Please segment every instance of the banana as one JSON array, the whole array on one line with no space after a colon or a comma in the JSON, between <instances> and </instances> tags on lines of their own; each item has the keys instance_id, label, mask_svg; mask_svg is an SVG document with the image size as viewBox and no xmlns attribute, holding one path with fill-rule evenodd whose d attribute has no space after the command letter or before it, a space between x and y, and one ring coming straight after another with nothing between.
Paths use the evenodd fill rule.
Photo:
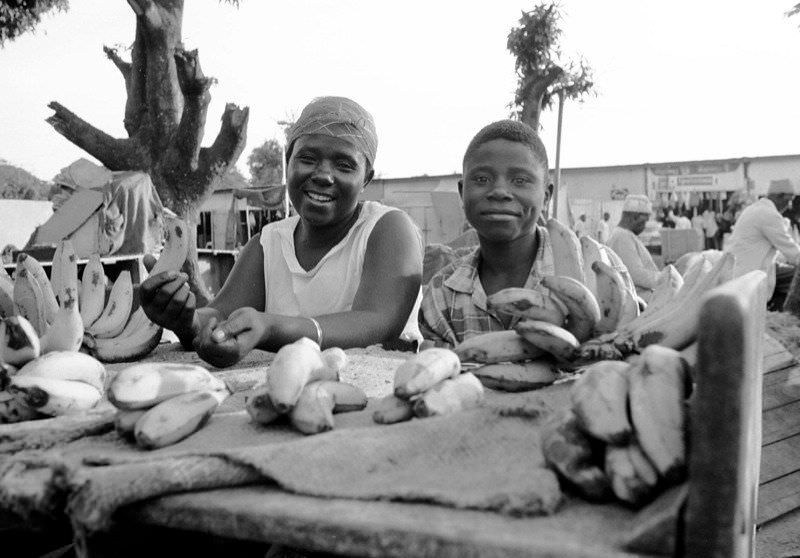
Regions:
<instances>
[{"instance_id":1,"label":"banana","mask_svg":"<svg viewBox=\"0 0 800 558\"><path fill-rule=\"evenodd\" d=\"M89 260L84 268L81 282L80 305L80 313L85 328L89 328L101 315L104 309L106 284L107 280L100 257L98 253L94 253L89 258Z\"/></svg>"},{"instance_id":2,"label":"banana","mask_svg":"<svg viewBox=\"0 0 800 558\"><path fill-rule=\"evenodd\" d=\"M550 359L541 359L532 361L516 363L487 364L471 371L478 378L485 387L501 391L516 392L534 390L554 383L559 377L555 364Z\"/></svg>"},{"instance_id":3,"label":"banana","mask_svg":"<svg viewBox=\"0 0 800 558\"><path fill-rule=\"evenodd\" d=\"M659 481L659 477L658 472L644 453L637 440L633 437L625 447L628 452L630 460L638 476L645 484L651 488L655 488Z\"/></svg>"},{"instance_id":4,"label":"banana","mask_svg":"<svg viewBox=\"0 0 800 558\"><path fill-rule=\"evenodd\" d=\"M322 351L321 354L322 359L325 364L331 371L336 373L337 375L343 371L347 365L348 361L348 358L344 350L338 347L331 347Z\"/></svg>"},{"instance_id":5,"label":"banana","mask_svg":"<svg viewBox=\"0 0 800 558\"><path fill-rule=\"evenodd\" d=\"M627 405L628 397L628 382L627 375L629 364L624 361L598 361L587 368L570 388L572 408L581 429L587 434L599 440L612 444L624 444L630 439L633 430L628 417Z\"/></svg>"},{"instance_id":6,"label":"banana","mask_svg":"<svg viewBox=\"0 0 800 558\"><path fill-rule=\"evenodd\" d=\"M266 383L262 383L253 387L250 393L245 396L245 408L253 421L262 425L266 425L277 419L281 414L275 408L269 394L269 388Z\"/></svg>"},{"instance_id":7,"label":"banana","mask_svg":"<svg viewBox=\"0 0 800 558\"><path fill-rule=\"evenodd\" d=\"M56 264L61 260L63 245L60 241L56 246L51 262L50 285L52 291L58 299L58 294L61 288L60 274L61 272L60 266Z\"/></svg>"},{"instance_id":8,"label":"banana","mask_svg":"<svg viewBox=\"0 0 800 558\"><path fill-rule=\"evenodd\" d=\"M33 278L37 284L41 293L41 304L45 322L51 324L58 308L58 303L50 282L45 271L40 262L33 257L24 253L19 253L17 261L17 269L23 266L27 272L28 276Z\"/></svg>"},{"instance_id":9,"label":"banana","mask_svg":"<svg viewBox=\"0 0 800 558\"><path fill-rule=\"evenodd\" d=\"M668 479L675 479L683 474L686 462L685 425L685 404L687 388L687 373L685 363L678 352L664 347L652 345L644 349L639 360L631 366L629 373L629 400L630 414L637 437L644 452L658 471L660 475Z\"/></svg>"},{"instance_id":10,"label":"banana","mask_svg":"<svg viewBox=\"0 0 800 558\"><path fill-rule=\"evenodd\" d=\"M640 318L644 318L654 313L669 304L674 298L679 291L683 284L683 278L677 270L672 264L667 264L662 270L647 307L640 315Z\"/></svg>"},{"instance_id":11,"label":"banana","mask_svg":"<svg viewBox=\"0 0 800 558\"><path fill-rule=\"evenodd\" d=\"M117 337L96 339L88 334L84 334L84 344L89 350L92 355L102 362L111 363L133 361L144 357L157 347L162 337L163 328L150 321L141 307L134 312L124 330Z\"/></svg>"},{"instance_id":12,"label":"banana","mask_svg":"<svg viewBox=\"0 0 800 558\"><path fill-rule=\"evenodd\" d=\"M601 245L601 249L606 256L611 266L619 272L627 289L634 294L636 294L636 288L631 276L625 264L612 248L606 245Z\"/></svg>"},{"instance_id":13,"label":"banana","mask_svg":"<svg viewBox=\"0 0 800 558\"><path fill-rule=\"evenodd\" d=\"M650 320L636 327L631 333L631 338L635 346L641 349L652 344L658 344L671 348L679 350L691 344L696 337L702 298L710 289L728 280L731 276L734 260L734 255L725 252L710 271L695 283L694 287L683 297L678 299L678 303L670 306L652 315Z\"/></svg>"},{"instance_id":14,"label":"banana","mask_svg":"<svg viewBox=\"0 0 800 558\"><path fill-rule=\"evenodd\" d=\"M56 351L47 353L27 363L18 370L17 375L47 378L62 380L78 381L91 385L100 391L104 391L107 374L105 366L100 362L89 355L76 351Z\"/></svg>"},{"instance_id":15,"label":"banana","mask_svg":"<svg viewBox=\"0 0 800 558\"><path fill-rule=\"evenodd\" d=\"M41 352L40 340L31 323L22 316L12 316L0 320L0 362L19 367L40 356Z\"/></svg>"},{"instance_id":16,"label":"banana","mask_svg":"<svg viewBox=\"0 0 800 558\"><path fill-rule=\"evenodd\" d=\"M138 421L147 411L146 409L141 409L139 410L117 410L117 411L114 417L114 424L116 432L122 437L135 439L134 434L135 426Z\"/></svg>"},{"instance_id":17,"label":"banana","mask_svg":"<svg viewBox=\"0 0 800 558\"><path fill-rule=\"evenodd\" d=\"M613 492L618 499L638 508L651 498L654 492L654 485L649 484L642 478L633 462L631 452L628 447L607 446L605 457L605 471L610 481Z\"/></svg>"},{"instance_id":18,"label":"banana","mask_svg":"<svg viewBox=\"0 0 800 558\"><path fill-rule=\"evenodd\" d=\"M414 401L413 408L415 416L420 417L443 416L474 408L482 404L484 397L484 391L481 382L471 373L465 372L452 379L447 379L426 391Z\"/></svg>"},{"instance_id":19,"label":"banana","mask_svg":"<svg viewBox=\"0 0 800 558\"><path fill-rule=\"evenodd\" d=\"M133 288L130 271L122 270L113 285L109 295L109 299L101 315L87 330L96 338L113 338L120 334L124 329L130 317L133 301Z\"/></svg>"},{"instance_id":20,"label":"banana","mask_svg":"<svg viewBox=\"0 0 800 558\"><path fill-rule=\"evenodd\" d=\"M566 305L568 312L567 320L565 329L569 331L581 342L588 340L592 335L596 325L600 318L600 310L597 300L590 290L582 283L569 277L561 276L544 276L541 281L542 285L550 290L552 295Z\"/></svg>"},{"instance_id":21,"label":"banana","mask_svg":"<svg viewBox=\"0 0 800 558\"><path fill-rule=\"evenodd\" d=\"M43 334L47 326L47 322L45 318L44 301L42 290L37 282L22 264L18 263L15 275L13 295L15 307L15 313L27 319L34 328L37 335Z\"/></svg>"},{"instance_id":22,"label":"banana","mask_svg":"<svg viewBox=\"0 0 800 558\"><path fill-rule=\"evenodd\" d=\"M547 229L549 234L553 255L555 271L555 275L569 277L581 283L585 282L583 267L583 259L581 251L581 245L575 233L562 223L553 217L547 220Z\"/></svg>"},{"instance_id":23,"label":"banana","mask_svg":"<svg viewBox=\"0 0 800 558\"><path fill-rule=\"evenodd\" d=\"M164 221L164 233L165 239L164 246L160 255L154 266L150 271L150 275L155 275L164 271L179 271L182 267L187 257L190 241L188 228L186 222L174 216L165 216Z\"/></svg>"},{"instance_id":24,"label":"banana","mask_svg":"<svg viewBox=\"0 0 800 558\"><path fill-rule=\"evenodd\" d=\"M366 395L362 389L354 385L339 381L319 381L321 388L330 392L333 396L334 406L332 412L337 413L357 411L364 409L367 405L368 399Z\"/></svg>"},{"instance_id":25,"label":"banana","mask_svg":"<svg viewBox=\"0 0 800 558\"><path fill-rule=\"evenodd\" d=\"M4 318L16 315L16 312L14 304L14 284L12 279L8 275L4 268L0 265L0 318Z\"/></svg>"},{"instance_id":26,"label":"banana","mask_svg":"<svg viewBox=\"0 0 800 558\"><path fill-rule=\"evenodd\" d=\"M333 409L335 404L333 394L323 386L322 382L314 381L304 386L298 399L289 412L289 419L296 429L305 434L316 434L334 429Z\"/></svg>"},{"instance_id":27,"label":"banana","mask_svg":"<svg viewBox=\"0 0 800 558\"><path fill-rule=\"evenodd\" d=\"M279 349L267 372L266 382L273 405L279 413L287 413L297 402L305 385L312 381L327 380L338 380L338 374L326 366L318 346L302 339L293 343L285 345Z\"/></svg>"},{"instance_id":28,"label":"banana","mask_svg":"<svg viewBox=\"0 0 800 558\"><path fill-rule=\"evenodd\" d=\"M561 327L547 322L542 321L523 319L514 326L514 330L528 342L552 355L560 361L570 361L574 359L575 353L579 346L579 342L572 333Z\"/></svg>"},{"instance_id":29,"label":"banana","mask_svg":"<svg viewBox=\"0 0 800 558\"><path fill-rule=\"evenodd\" d=\"M609 265L599 260L592 263L592 269L596 276L598 295L598 300L601 310L601 318L595 327L595 334L600 335L616 331L618 325L631 321L630 311L632 311L629 304L626 305L626 287L618 271Z\"/></svg>"},{"instance_id":30,"label":"banana","mask_svg":"<svg viewBox=\"0 0 800 558\"><path fill-rule=\"evenodd\" d=\"M554 301L548 294L536 290L523 288L505 288L487 297L487 306L501 314L523 318L545 321L560 326L564 324L565 314L561 306Z\"/></svg>"},{"instance_id":31,"label":"banana","mask_svg":"<svg viewBox=\"0 0 800 558\"><path fill-rule=\"evenodd\" d=\"M109 401L119 409L131 410L149 408L175 396L194 391L220 391L228 389L223 382L204 368L195 364L158 362L159 363L143 363L130 366L118 372L111 382L107 393Z\"/></svg>"},{"instance_id":32,"label":"banana","mask_svg":"<svg viewBox=\"0 0 800 558\"><path fill-rule=\"evenodd\" d=\"M17 374L12 380L8 390L22 403L46 415L57 416L79 413L93 408L102 398L102 392L93 386L85 382Z\"/></svg>"},{"instance_id":33,"label":"banana","mask_svg":"<svg viewBox=\"0 0 800 558\"><path fill-rule=\"evenodd\" d=\"M602 261L607 264L611 264L610 260L602 244L593 238L587 235L583 235L579 239L581 246L584 276L584 282L593 294L599 299L599 294L597 290L596 279L595 273L592 269L592 264L596 261Z\"/></svg>"},{"instance_id":34,"label":"banana","mask_svg":"<svg viewBox=\"0 0 800 558\"><path fill-rule=\"evenodd\" d=\"M409 420L414 417L413 405L412 401L401 399L393 395L389 395L379 400L373 414L373 421L380 424L392 424Z\"/></svg>"},{"instance_id":35,"label":"banana","mask_svg":"<svg viewBox=\"0 0 800 558\"><path fill-rule=\"evenodd\" d=\"M43 414L36 410L22 403L8 391L0 391L0 424L6 424L39 419L48 417L48 415Z\"/></svg>"},{"instance_id":36,"label":"banana","mask_svg":"<svg viewBox=\"0 0 800 558\"><path fill-rule=\"evenodd\" d=\"M544 351L533 346L527 342L515 332L511 330L483 333L466 339L452 349L462 362L476 362L488 364L503 362L514 362L537 358L543 355Z\"/></svg>"},{"instance_id":37,"label":"banana","mask_svg":"<svg viewBox=\"0 0 800 558\"><path fill-rule=\"evenodd\" d=\"M459 356L450 349L442 348L429 348L414 355L402 362L395 371L394 378L394 394L399 398L407 399L426 391L443 380L456 377L460 373L461 365Z\"/></svg>"},{"instance_id":38,"label":"banana","mask_svg":"<svg viewBox=\"0 0 800 558\"><path fill-rule=\"evenodd\" d=\"M155 449L174 444L184 439L204 426L224 399L226 394L218 391L193 391L175 396L161 402L148 410L135 422L134 433L137 444L141 447L147 449Z\"/></svg>"},{"instance_id":39,"label":"banana","mask_svg":"<svg viewBox=\"0 0 800 558\"><path fill-rule=\"evenodd\" d=\"M602 448L595 444L580 430L576 417L570 409L563 409L554 415L542 426L541 437L542 452L546 463L555 470L561 479L585 498L594 501L607 501L613 496L609 480L602 467Z\"/></svg>"}]
</instances>

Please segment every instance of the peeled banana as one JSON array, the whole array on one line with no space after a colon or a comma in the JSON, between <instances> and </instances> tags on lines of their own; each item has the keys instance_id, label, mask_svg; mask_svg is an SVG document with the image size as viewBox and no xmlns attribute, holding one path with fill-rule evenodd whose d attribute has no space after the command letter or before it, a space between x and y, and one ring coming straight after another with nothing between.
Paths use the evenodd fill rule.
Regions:
<instances>
[{"instance_id":1,"label":"peeled banana","mask_svg":"<svg viewBox=\"0 0 800 558\"><path fill-rule=\"evenodd\" d=\"M321 380L338 380L338 372L334 372L324 363L318 345L301 340L285 345L279 349L267 372L266 382L268 387L269 394L276 409L281 413L286 413L293 407L298 400L303 389L309 382Z\"/></svg>"},{"instance_id":2,"label":"peeled banana","mask_svg":"<svg viewBox=\"0 0 800 558\"><path fill-rule=\"evenodd\" d=\"M143 416L136 421L134 429L134 435L138 445L147 449L154 449L164 447L179 442L198 430L210 419L214 412L227 394L223 391L194 391L181 394L163 401L145 412Z\"/></svg>"},{"instance_id":3,"label":"peeled banana","mask_svg":"<svg viewBox=\"0 0 800 558\"><path fill-rule=\"evenodd\" d=\"M340 347L331 347L324 350L321 353L322 360L329 369L337 374L341 373L346 367L348 360L347 354Z\"/></svg>"},{"instance_id":4,"label":"peeled banana","mask_svg":"<svg viewBox=\"0 0 800 558\"><path fill-rule=\"evenodd\" d=\"M22 403L46 415L55 416L78 413L91 409L101 400L103 393L95 387L84 382L18 374L12 378L8 391L14 395Z\"/></svg>"},{"instance_id":5,"label":"peeled banana","mask_svg":"<svg viewBox=\"0 0 800 558\"><path fill-rule=\"evenodd\" d=\"M332 394L334 402L334 406L332 410L334 414L362 410L367 406L368 398L362 389L354 385L339 381L320 381L320 387L328 391Z\"/></svg>"},{"instance_id":6,"label":"peeled banana","mask_svg":"<svg viewBox=\"0 0 800 558\"><path fill-rule=\"evenodd\" d=\"M84 353L73 351L54 351L45 354L27 363L18 370L17 376L27 376L83 382L92 386L100 392L104 390L107 373L104 365L94 358Z\"/></svg>"},{"instance_id":7,"label":"peeled banana","mask_svg":"<svg viewBox=\"0 0 800 558\"><path fill-rule=\"evenodd\" d=\"M605 456L605 472L609 479L615 496L622 501L634 506L639 507L648 501L654 493L654 489L658 479L655 471L636 445L621 446L607 446Z\"/></svg>"},{"instance_id":8,"label":"peeled banana","mask_svg":"<svg viewBox=\"0 0 800 558\"><path fill-rule=\"evenodd\" d=\"M299 397L289 412L290 421L295 428L305 434L316 434L334 429L333 409L335 404L333 394L323 386L323 382L313 381L304 386Z\"/></svg>"},{"instance_id":9,"label":"peeled banana","mask_svg":"<svg viewBox=\"0 0 800 558\"><path fill-rule=\"evenodd\" d=\"M178 395L194 391L223 391L227 389L224 383L204 368L195 364L161 362L159 363L143 363L131 366L118 372L111 382L108 389L108 399L116 408L130 410L149 408Z\"/></svg>"},{"instance_id":10,"label":"peeled banana","mask_svg":"<svg viewBox=\"0 0 800 558\"><path fill-rule=\"evenodd\" d=\"M503 362L516 362L530 359L534 359L543 355L544 351L528 343L514 331L508 330L484 333L466 339L454 347L453 351L462 362L494 363Z\"/></svg>"},{"instance_id":11,"label":"peeled banana","mask_svg":"<svg viewBox=\"0 0 800 558\"><path fill-rule=\"evenodd\" d=\"M275 408L269 393L269 388L266 383L262 383L253 387L245 398L245 408L253 421L263 425L269 424L282 415Z\"/></svg>"},{"instance_id":12,"label":"peeled banana","mask_svg":"<svg viewBox=\"0 0 800 558\"><path fill-rule=\"evenodd\" d=\"M452 379L445 380L421 394L414 402L413 409L416 417L444 416L480 406L484 399L484 391L481 382L471 373L465 372Z\"/></svg>"},{"instance_id":13,"label":"peeled banana","mask_svg":"<svg viewBox=\"0 0 800 558\"><path fill-rule=\"evenodd\" d=\"M633 430L628 417L627 405L628 399L628 381L627 377L629 364L622 361L601 361L588 366L571 387L570 394L573 410L581 430L595 438L613 444L624 444L631 438Z\"/></svg>"},{"instance_id":14,"label":"peeled banana","mask_svg":"<svg viewBox=\"0 0 800 558\"><path fill-rule=\"evenodd\" d=\"M389 395L379 400L373 413L373 419L376 423L383 424L392 424L409 420L414 417L413 402L409 400L401 399L393 395Z\"/></svg>"},{"instance_id":15,"label":"peeled banana","mask_svg":"<svg viewBox=\"0 0 800 558\"><path fill-rule=\"evenodd\" d=\"M447 348L429 348L410 357L400 364L394 374L394 393L397 397L408 399L429 389L443 380L456 377L460 373L461 363L457 354Z\"/></svg>"},{"instance_id":16,"label":"peeled banana","mask_svg":"<svg viewBox=\"0 0 800 558\"><path fill-rule=\"evenodd\" d=\"M147 409L133 410L126 410L118 409L114 418L114 424L116 432L121 436L127 438L134 438L134 434L135 426L138 421L147 411Z\"/></svg>"}]
</instances>

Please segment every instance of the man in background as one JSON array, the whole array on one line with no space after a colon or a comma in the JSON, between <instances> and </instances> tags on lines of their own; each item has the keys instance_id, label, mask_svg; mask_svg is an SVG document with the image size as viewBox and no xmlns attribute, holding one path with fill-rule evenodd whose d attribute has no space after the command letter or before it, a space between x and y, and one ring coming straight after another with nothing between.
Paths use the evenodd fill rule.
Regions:
<instances>
[{"instance_id":1,"label":"man in background","mask_svg":"<svg viewBox=\"0 0 800 558\"><path fill-rule=\"evenodd\" d=\"M796 193L794 182L787 179L771 181L768 188L767 195L746 207L736 221L725 250L735 255L734 278L759 268L766 272L768 278L767 291L771 298L768 304L769 310L780 310L790 287L795 267L800 259L800 246L791 235L787 223L782 214L790 205ZM783 256L784 262L777 262L779 252Z\"/></svg>"},{"instance_id":2,"label":"man in background","mask_svg":"<svg viewBox=\"0 0 800 558\"><path fill-rule=\"evenodd\" d=\"M588 227L587 218L585 214L581 214L579 218L576 222L574 226L574 230L576 234L579 238L584 235L588 234Z\"/></svg>"},{"instance_id":3,"label":"man in background","mask_svg":"<svg viewBox=\"0 0 800 558\"><path fill-rule=\"evenodd\" d=\"M628 195L625 199L621 219L610 235L607 245L619 255L629 272L639 296L647 302L656 286L660 272L648 250L638 237L644 230L652 211L652 204L646 195Z\"/></svg>"}]
</instances>

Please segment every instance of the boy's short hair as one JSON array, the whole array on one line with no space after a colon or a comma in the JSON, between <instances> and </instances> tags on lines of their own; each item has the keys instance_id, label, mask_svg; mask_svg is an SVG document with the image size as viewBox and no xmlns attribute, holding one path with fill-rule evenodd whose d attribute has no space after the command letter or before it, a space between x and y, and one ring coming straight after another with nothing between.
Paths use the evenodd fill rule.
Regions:
<instances>
[{"instance_id":1,"label":"boy's short hair","mask_svg":"<svg viewBox=\"0 0 800 558\"><path fill-rule=\"evenodd\" d=\"M545 175L549 172L548 158L544 144L538 134L531 126L519 121L507 119L494 122L481 129L470 142L463 157L462 165L477 148L483 144L496 139L504 139L509 141L521 143L529 147L537 159L545 168Z\"/></svg>"}]
</instances>

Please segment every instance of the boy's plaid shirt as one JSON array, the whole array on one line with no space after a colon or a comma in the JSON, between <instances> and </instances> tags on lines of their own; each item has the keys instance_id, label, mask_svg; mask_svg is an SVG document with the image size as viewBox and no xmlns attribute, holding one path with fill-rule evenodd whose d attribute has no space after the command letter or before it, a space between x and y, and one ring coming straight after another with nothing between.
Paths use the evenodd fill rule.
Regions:
<instances>
[{"instance_id":1,"label":"boy's plaid shirt","mask_svg":"<svg viewBox=\"0 0 800 558\"><path fill-rule=\"evenodd\" d=\"M480 259L480 246L474 251L439 271L424 288L419 317L420 329L424 338L433 342L438 346L451 347L472 336L492 331L501 331L507 329L496 312L487 308L487 298L478 274ZM554 265L552 248L547 229L537 225L538 251L524 288L548 292L539 282L544 275L554 275ZM519 320L514 317L508 328L512 327Z\"/></svg>"}]
</instances>

